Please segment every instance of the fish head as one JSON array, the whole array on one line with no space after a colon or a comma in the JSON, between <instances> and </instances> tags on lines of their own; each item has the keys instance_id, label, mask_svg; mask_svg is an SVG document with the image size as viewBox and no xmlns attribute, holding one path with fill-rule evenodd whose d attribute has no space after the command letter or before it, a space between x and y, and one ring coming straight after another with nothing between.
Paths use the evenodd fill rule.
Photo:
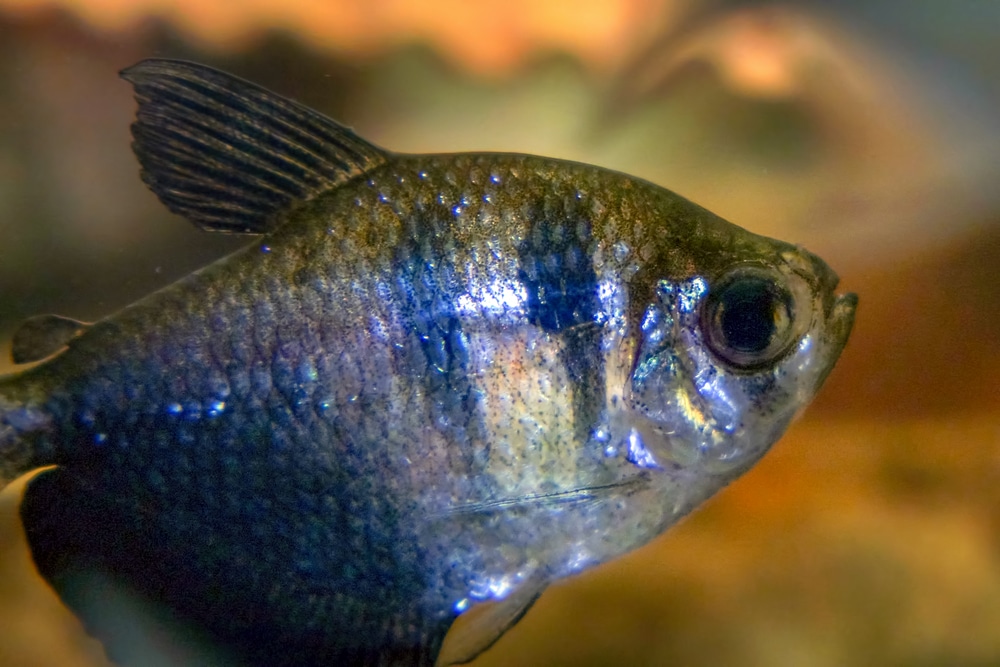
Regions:
<instances>
[{"instance_id":1,"label":"fish head","mask_svg":"<svg viewBox=\"0 0 1000 667\"><path fill-rule=\"evenodd\" d=\"M813 398L843 350L852 327L857 300L854 294L836 295L837 275L820 259L806 250L732 228L727 238L680 271L665 262L662 271L645 270L644 298L632 306L635 353L623 397L632 433L659 464L732 480L755 463Z\"/></svg>"}]
</instances>

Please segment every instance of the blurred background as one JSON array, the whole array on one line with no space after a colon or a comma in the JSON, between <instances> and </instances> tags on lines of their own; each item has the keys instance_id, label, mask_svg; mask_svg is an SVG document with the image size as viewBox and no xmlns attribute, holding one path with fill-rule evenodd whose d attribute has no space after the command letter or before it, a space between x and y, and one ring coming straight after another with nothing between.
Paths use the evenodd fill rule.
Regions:
<instances>
[{"instance_id":1,"label":"blurred background","mask_svg":"<svg viewBox=\"0 0 1000 667\"><path fill-rule=\"evenodd\" d=\"M824 257L861 300L854 337L818 400L762 463L673 530L642 550L556 587L476 665L787 665L1000 666L1000 112L1000 2L893 0L779 3L711 0L419 0L0 0L0 339L6 343L20 319L47 312L95 320L248 242L245 238L206 235L165 211L139 180L127 133L135 105L116 71L146 56L183 57L229 70L320 109L390 149L419 152L486 150L530 152L589 162L639 175L681 193L748 229L803 244ZM17 488L0 495L0 665L97 667L108 663L33 571L16 518ZM0 372L13 370L3 347Z\"/></svg>"}]
</instances>

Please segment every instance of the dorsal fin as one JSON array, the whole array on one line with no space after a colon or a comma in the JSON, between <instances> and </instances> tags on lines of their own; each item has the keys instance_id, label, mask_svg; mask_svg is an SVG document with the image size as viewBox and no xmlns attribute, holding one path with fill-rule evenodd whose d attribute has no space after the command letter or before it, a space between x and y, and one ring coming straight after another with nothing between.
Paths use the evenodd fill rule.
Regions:
<instances>
[{"instance_id":1,"label":"dorsal fin","mask_svg":"<svg viewBox=\"0 0 1000 667\"><path fill-rule=\"evenodd\" d=\"M169 59L148 59L122 71L120 75L134 86L139 108L132 129L134 151L142 166L142 179L170 210L187 218L202 229L223 232L265 233L275 226L278 215L294 205L386 162L387 153L326 116L242 79L202 65Z\"/></svg>"},{"instance_id":2,"label":"dorsal fin","mask_svg":"<svg viewBox=\"0 0 1000 667\"><path fill-rule=\"evenodd\" d=\"M16 364L28 363L41 360L61 350L73 339L85 331L91 325L70 318L49 314L31 317L22 323L13 336L11 352L12 361Z\"/></svg>"}]
</instances>

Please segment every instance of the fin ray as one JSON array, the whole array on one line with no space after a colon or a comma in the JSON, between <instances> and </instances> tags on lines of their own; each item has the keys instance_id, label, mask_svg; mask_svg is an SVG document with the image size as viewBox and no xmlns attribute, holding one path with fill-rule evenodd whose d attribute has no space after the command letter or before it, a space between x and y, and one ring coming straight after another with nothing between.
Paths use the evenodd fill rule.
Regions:
<instances>
[{"instance_id":1,"label":"fin ray","mask_svg":"<svg viewBox=\"0 0 1000 667\"><path fill-rule=\"evenodd\" d=\"M571 504L596 502L608 497L613 492L631 493L643 487L649 482L645 476L636 477L604 485L588 486L561 491L488 500L456 505L448 509L443 515L482 514L506 511L510 509L561 504Z\"/></svg>"},{"instance_id":2,"label":"fin ray","mask_svg":"<svg viewBox=\"0 0 1000 667\"><path fill-rule=\"evenodd\" d=\"M307 132L302 127L284 120L288 115L286 109L267 103L267 97L259 102L251 98L241 98L241 106L235 106L232 99L225 90L211 82L198 82L191 83L189 95L185 97L170 93L169 89L164 90L166 99L172 99L177 108L183 109L199 98L203 100L202 109L210 119L214 106L223 106L236 113L251 113L256 116L261 125L267 125L274 134L281 135L294 141L298 147L309 151L318 158L322 159L324 143L339 143L335 134ZM314 145L309 149L304 139L311 141ZM304 115L298 115L298 120L305 120ZM297 135L290 138L290 134Z\"/></svg>"},{"instance_id":3,"label":"fin ray","mask_svg":"<svg viewBox=\"0 0 1000 667\"><path fill-rule=\"evenodd\" d=\"M147 134L146 139L160 151L163 157L173 158L172 162L165 164L163 170L177 178L200 174L205 181L211 181L206 176L224 172L230 147L243 150L243 178L252 189L265 189L280 195L290 190L306 187L309 168L287 159L279 163L275 156L267 154L256 155L248 151L254 147L252 140L234 136L228 137L239 145L232 146L225 143L224 136L208 127L202 127L203 133L198 135L183 132L180 128L166 126L161 129ZM299 167L296 173L291 173L287 168L292 165ZM230 182L231 178L213 180L217 182Z\"/></svg>"},{"instance_id":4,"label":"fin ray","mask_svg":"<svg viewBox=\"0 0 1000 667\"><path fill-rule=\"evenodd\" d=\"M273 229L284 210L384 163L388 154L322 114L241 79L195 63L165 59L148 59L122 71L121 76L134 85L139 108L132 130L133 148L142 166L142 179L167 207L208 231L264 233Z\"/></svg>"},{"instance_id":5,"label":"fin ray","mask_svg":"<svg viewBox=\"0 0 1000 667\"><path fill-rule=\"evenodd\" d=\"M203 151L213 151L216 159L227 154L227 149L236 148L242 151L244 160L250 165L254 165L274 176L281 176L287 181L299 186L306 185L309 169L314 169L321 163L319 158L314 155L314 164L306 166L301 160L295 160L290 156L295 146L284 146L291 151L287 154L262 152L258 153L251 152L257 145L252 137L239 132L222 128L217 123L191 122L192 126L201 131L197 134L184 131L184 128L172 124L168 115L163 114L156 117L163 122L163 127L148 133L148 139L161 141L160 147L164 150L172 150L174 154L200 158ZM301 167L298 174L284 173L282 168L290 165ZM347 165L337 164L346 169Z\"/></svg>"}]
</instances>

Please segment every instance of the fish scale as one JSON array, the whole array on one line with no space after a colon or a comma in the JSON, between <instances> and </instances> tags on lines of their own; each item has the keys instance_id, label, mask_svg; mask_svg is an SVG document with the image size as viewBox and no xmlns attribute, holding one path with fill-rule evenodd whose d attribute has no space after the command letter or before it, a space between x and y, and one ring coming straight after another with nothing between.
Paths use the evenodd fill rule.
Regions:
<instances>
[{"instance_id":1,"label":"fish scale","mask_svg":"<svg viewBox=\"0 0 1000 667\"><path fill-rule=\"evenodd\" d=\"M34 317L19 333L19 359L45 362L0 380L0 480L52 464L30 483L20 512L38 569L119 662L142 664L120 636L107 590L134 596L175 642L210 660L249 665L421 665L465 663L487 649L521 618L548 584L643 545L755 463L814 395L847 341L855 298L833 294L837 278L821 260L794 246L748 233L659 186L600 168L539 157L507 154L397 155L373 146L330 119L234 77L191 63L150 59L122 73L136 87L139 110L132 137L144 180L170 208L208 231L237 231L262 235L246 248L90 326L57 316ZM443 638L457 615L488 602L447 641ZM738 342L717 328L740 316Z\"/></svg>"}]
</instances>

